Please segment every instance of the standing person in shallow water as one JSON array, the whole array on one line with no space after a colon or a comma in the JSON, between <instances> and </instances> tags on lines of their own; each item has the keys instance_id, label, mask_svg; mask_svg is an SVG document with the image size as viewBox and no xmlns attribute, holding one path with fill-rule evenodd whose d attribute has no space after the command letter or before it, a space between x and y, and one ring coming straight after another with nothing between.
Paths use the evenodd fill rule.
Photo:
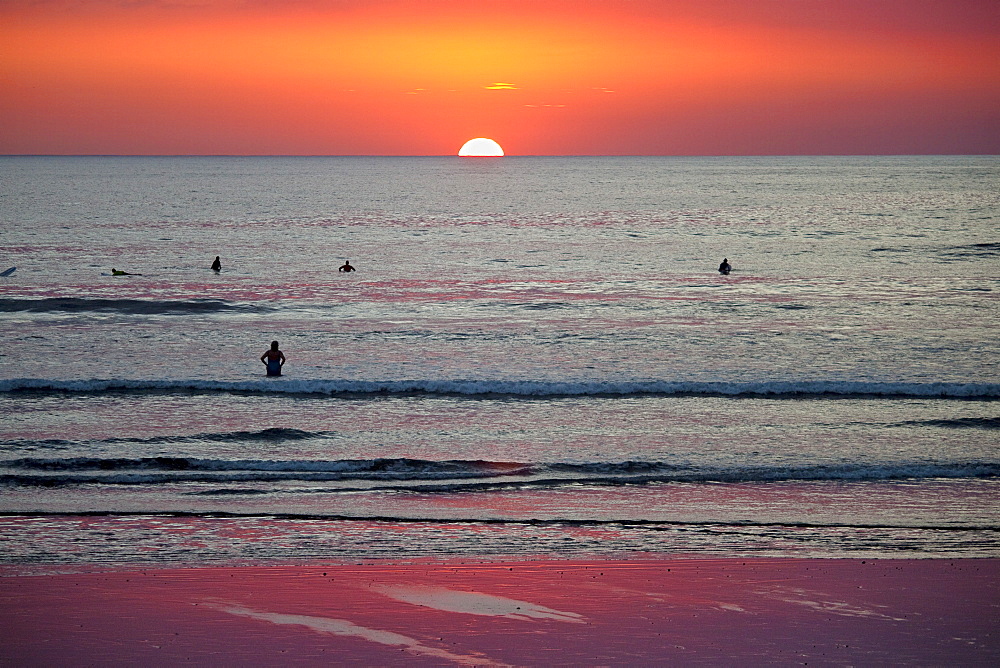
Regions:
<instances>
[{"instance_id":1,"label":"standing person in shallow water","mask_svg":"<svg viewBox=\"0 0 1000 668\"><path fill-rule=\"evenodd\" d=\"M212 271L221 272L221 263L220 256L217 256L211 266Z\"/></svg>"},{"instance_id":2,"label":"standing person in shallow water","mask_svg":"<svg viewBox=\"0 0 1000 668\"><path fill-rule=\"evenodd\" d=\"M344 262L346 263L339 268L339 272L352 272L356 269L350 264L349 260Z\"/></svg>"},{"instance_id":3,"label":"standing person in shallow water","mask_svg":"<svg viewBox=\"0 0 1000 668\"><path fill-rule=\"evenodd\" d=\"M721 274L728 275L731 271L732 267L729 263L727 258L725 258L719 266L718 270Z\"/></svg>"},{"instance_id":4,"label":"standing person in shallow water","mask_svg":"<svg viewBox=\"0 0 1000 668\"><path fill-rule=\"evenodd\" d=\"M281 370L286 360L284 354L280 351L278 341L272 341L270 349L266 351L260 358L267 368L267 376L282 376Z\"/></svg>"}]
</instances>

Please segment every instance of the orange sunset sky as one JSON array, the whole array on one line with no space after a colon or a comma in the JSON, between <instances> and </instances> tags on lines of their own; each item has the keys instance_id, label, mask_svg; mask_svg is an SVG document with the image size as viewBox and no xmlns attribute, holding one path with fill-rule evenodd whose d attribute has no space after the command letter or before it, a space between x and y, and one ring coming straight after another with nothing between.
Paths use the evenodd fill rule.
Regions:
<instances>
[{"instance_id":1,"label":"orange sunset sky","mask_svg":"<svg viewBox=\"0 0 1000 668\"><path fill-rule=\"evenodd\" d=\"M990 0L3 0L0 4L0 154L454 155L465 140L479 136L495 138L509 155L1000 154L1000 1Z\"/></svg>"}]
</instances>

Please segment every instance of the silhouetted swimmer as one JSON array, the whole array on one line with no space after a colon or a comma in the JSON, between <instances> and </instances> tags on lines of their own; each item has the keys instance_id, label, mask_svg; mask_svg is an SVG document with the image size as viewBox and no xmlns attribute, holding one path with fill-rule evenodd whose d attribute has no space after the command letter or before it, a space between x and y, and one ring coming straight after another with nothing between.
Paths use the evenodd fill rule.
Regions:
<instances>
[{"instance_id":1,"label":"silhouetted swimmer","mask_svg":"<svg viewBox=\"0 0 1000 668\"><path fill-rule=\"evenodd\" d=\"M278 341L272 341L270 349L265 352L260 358L267 368L267 376L282 376L281 370L286 360L284 354L280 351Z\"/></svg>"},{"instance_id":2,"label":"silhouetted swimmer","mask_svg":"<svg viewBox=\"0 0 1000 668\"><path fill-rule=\"evenodd\" d=\"M141 274L137 274L126 272L128 271L118 270L112 267L112 276L141 276Z\"/></svg>"},{"instance_id":3,"label":"silhouetted swimmer","mask_svg":"<svg viewBox=\"0 0 1000 668\"><path fill-rule=\"evenodd\" d=\"M211 269L216 272L221 272L221 263L220 256L217 256L211 266Z\"/></svg>"},{"instance_id":4,"label":"silhouetted swimmer","mask_svg":"<svg viewBox=\"0 0 1000 668\"><path fill-rule=\"evenodd\" d=\"M351 266L349 260L344 262L346 263L339 268L339 272L351 272L355 271L355 267Z\"/></svg>"},{"instance_id":5,"label":"silhouetted swimmer","mask_svg":"<svg viewBox=\"0 0 1000 668\"><path fill-rule=\"evenodd\" d=\"M720 274L727 275L731 272L732 268L726 257L719 266L718 270Z\"/></svg>"}]
</instances>

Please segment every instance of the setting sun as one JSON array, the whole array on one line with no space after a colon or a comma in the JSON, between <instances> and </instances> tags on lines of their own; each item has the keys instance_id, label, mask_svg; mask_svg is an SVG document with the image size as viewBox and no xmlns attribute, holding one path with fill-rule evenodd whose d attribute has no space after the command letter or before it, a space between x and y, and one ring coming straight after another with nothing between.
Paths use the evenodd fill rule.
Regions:
<instances>
[{"instance_id":1,"label":"setting sun","mask_svg":"<svg viewBox=\"0 0 1000 668\"><path fill-rule=\"evenodd\" d=\"M487 138L475 138L466 142L459 151L458 155L464 157L499 157L505 155L502 147L494 140Z\"/></svg>"}]
</instances>

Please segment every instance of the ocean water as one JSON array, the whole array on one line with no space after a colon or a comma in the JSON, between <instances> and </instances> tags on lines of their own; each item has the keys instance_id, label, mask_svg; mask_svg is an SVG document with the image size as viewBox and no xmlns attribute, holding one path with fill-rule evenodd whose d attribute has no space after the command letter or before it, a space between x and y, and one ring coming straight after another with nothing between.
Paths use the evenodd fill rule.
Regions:
<instances>
[{"instance_id":1,"label":"ocean water","mask_svg":"<svg viewBox=\"0 0 1000 668\"><path fill-rule=\"evenodd\" d=\"M0 560L9 563L197 563L389 558L675 554L730 556L1000 557L1000 341L997 336L1000 254L1000 157L613 158L212 158L0 157L0 264L17 270L0 280ZM288 360L281 378L268 378L258 357L277 339ZM724 257L735 269L726 277L715 270ZM358 271L337 272L348 259ZM223 271L208 269L217 254Z\"/></svg>"}]
</instances>

